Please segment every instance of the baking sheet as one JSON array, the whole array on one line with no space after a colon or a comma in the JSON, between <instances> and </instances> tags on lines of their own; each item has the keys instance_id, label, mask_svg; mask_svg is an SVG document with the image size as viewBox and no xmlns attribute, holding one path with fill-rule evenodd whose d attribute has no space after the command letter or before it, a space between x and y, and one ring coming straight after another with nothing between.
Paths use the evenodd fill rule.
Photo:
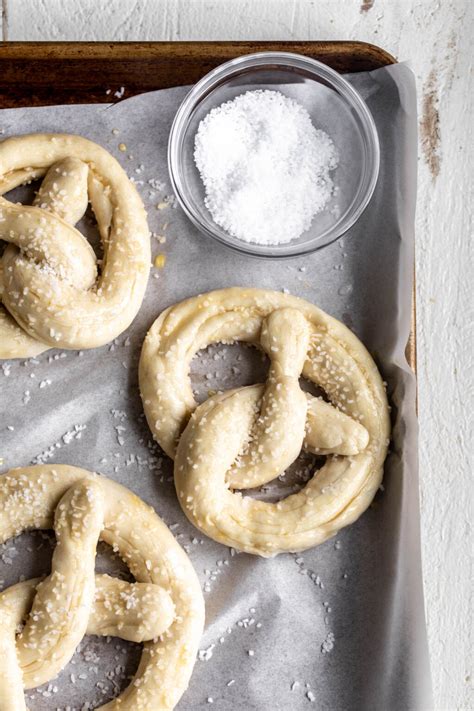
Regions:
<instances>
[{"instance_id":1,"label":"baking sheet","mask_svg":"<svg viewBox=\"0 0 474 711\"><path fill-rule=\"evenodd\" d=\"M190 687L177 707L181 710L216 709L299 710L314 707L330 711L357 709L403 710L432 708L420 565L415 381L403 355L410 328L416 182L416 106L414 80L410 69L403 64L348 77L367 101L377 125L381 146L381 171L374 197L356 226L342 240L311 256L278 263L257 260L231 252L199 234L172 200L166 165L166 144L173 116L187 89L182 87L150 93L108 106L87 105L1 110L0 127L4 136L39 131L80 133L104 145L116 156L135 181L148 210L154 255L166 254L165 269L153 269L144 304L133 325L112 344L92 351L49 351L34 359L4 362L0 372L2 469L33 463L69 463L100 472L128 486L156 509L188 552L204 588L207 622ZM137 362L144 335L155 318L168 305L199 292L234 285L284 289L313 302L350 326L373 353L387 382L393 417L393 439L382 488L371 507L355 524L321 546L305 552L267 560L236 553L202 536L189 524L175 499L171 464L152 440L144 418L137 386ZM126 685L138 657L138 648L119 641L88 637L58 679L26 695L30 710L94 708ZM21 578L47 572L53 538L47 533L26 534L0 548L0 585L6 587ZM216 347L194 369L193 381L199 392L229 386L234 350ZM260 365L244 349L240 354L240 382L252 382ZM100 568L121 567L101 545Z\"/></svg>"}]
</instances>

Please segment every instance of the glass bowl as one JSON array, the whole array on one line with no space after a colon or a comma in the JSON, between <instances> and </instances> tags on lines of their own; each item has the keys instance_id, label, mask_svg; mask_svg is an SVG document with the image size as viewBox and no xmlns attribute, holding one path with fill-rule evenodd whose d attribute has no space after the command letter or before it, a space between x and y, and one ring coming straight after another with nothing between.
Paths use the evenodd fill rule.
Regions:
<instances>
[{"instance_id":1,"label":"glass bowl","mask_svg":"<svg viewBox=\"0 0 474 711\"><path fill-rule=\"evenodd\" d=\"M263 257L282 257L301 256L326 246L342 236L359 218L373 194L379 172L379 144L375 124L367 106L361 97L342 76L322 63L301 55L281 52L265 52L240 57L220 65L199 81L186 96L178 110L171 129L168 148L168 165L172 185L178 201L189 218L201 232L242 253ZM339 166L330 174L337 189L326 208L314 216L310 228L297 239L287 243L271 245L246 242L230 235L214 222L204 203L205 190L194 160L194 142L199 123L211 109L247 91L257 89L277 90L296 100L306 108L316 129L323 129L332 139L339 154Z\"/></svg>"}]
</instances>

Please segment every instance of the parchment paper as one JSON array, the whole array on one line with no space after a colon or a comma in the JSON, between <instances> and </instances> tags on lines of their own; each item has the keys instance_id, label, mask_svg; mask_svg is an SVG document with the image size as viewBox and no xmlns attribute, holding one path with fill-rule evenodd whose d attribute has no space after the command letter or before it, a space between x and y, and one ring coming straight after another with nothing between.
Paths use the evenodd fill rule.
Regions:
<instances>
[{"instance_id":1,"label":"parchment paper","mask_svg":"<svg viewBox=\"0 0 474 711\"><path fill-rule=\"evenodd\" d=\"M401 65L349 77L368 103L377 124L381 147L381 171L374 197L356 226L342 240L309 257L278 263L242 257L198 234L179 208L162 204L171 193L166 164L166 147L171 121L187 88L159 91L113 104L1 110L0 126L5 136L40 131L80 133L108 147L135 180L149 212L150 229L167 240L152 239L154 254L167 254L165 269L153 269L144 303L132 327L112 344L92 351L49 351L34 359L4 363L0 372L2 469L38 462L67 463L98 471L126 485L154 507L188 551L205 591L207 624L190 686L179 705L180 711L213 708L223 710L296 711L313 707L329 711L403 711L432 708L420 565L415 379L403 355L409 333L414 243L413 228L416 190L416 109L414 79L407 65ZM350 326L374 355L387 382L393 417L393 439L382 488L370 509L356 523L325 544L304 553L265 560L234 552L202 536L188 523L177 502L172 481L172 467L152 439L143 416L137 382L137 361L145 332L164 307L196 293L233 285L286 289L315 303ZM55 681L27 695L29 709L93 708L111 697L133 673L139 649L117 640L84 639L72 662ZM48 571L52 535L28 533L0 548L0 581L2 586ZM233 350L216 347L194 371L196 389L228 387ZM238 382L252 382L258 375L244 350ZM100 555L98 568L110 567L110 556Z\"/></svg>"}]
</instances>

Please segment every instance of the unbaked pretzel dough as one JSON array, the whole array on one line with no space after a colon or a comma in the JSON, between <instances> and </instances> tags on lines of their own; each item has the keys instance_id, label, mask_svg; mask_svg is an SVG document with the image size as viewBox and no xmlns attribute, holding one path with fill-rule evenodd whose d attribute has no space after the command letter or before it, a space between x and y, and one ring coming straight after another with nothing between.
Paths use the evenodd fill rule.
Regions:
<instances>
[{"instance_id":1,"label":"unbaked pretzel dough","mask_svg":"<svg viewBox=\"0 0 474 711\"><path fill-rule=\"evenodd\" d=\"M175 462L174 472L177 494L185 514L194 525L215 540L250 553L271 556L283 551L298 551L319 544L356 519L367 509L381 482L390 433L389 412L384 386L374 361L357 337L346 326L306 301L280 292L232 287L191 298L164 311L148 332L142 350L139 373L141 393L147 420L156 440ZM192 392L189 373L192 356L212 343L251 342L265 351L271 362L267 383L216 394L198 407ZM274 504L245 497L235 490L265 484L284 472L303 448L328 457L325 464L301 491ZM299 383L300 374L323 388L331 403L303 393Z\"/></svg>"},{"instance_id":2,"label":"unbaked pretzel dough","mask_svg":"<svg viewBox=\"0 0 474 711\"><path fill-rule=\"evenodd\" d=\"M0 709L7 711L26 711L23 689L34 687L53 679L68 662L85 634L114 635L136 642L145 642L140 664L132 682L120 696L100 708L109 710L158 711L173 709L187 687L194 664L204 621L204 604L199 582L188 558L154 510L130 491L111 480L72 466L58 465L43 465L11 470L0 477L0 544L27 529L45 529L54 527L56 538L51 574L43 580L27 580L0 592ZM127 564L138 582L132 584L94 572L96 546L99 538L112 546ZM16 629L24 619L25 624L19 636Z\"/></svg>"},{"instance_id":3,"label":"unbaked pretzel dough","mask_svg":"<svg viewBox=\"0 0 474 711\"><path fill-rule=\"evenodd\" d=\"M9 243L0 261L0 298L5 308L0 307L0 358L32 357L49 348L84 349L101 346L115 338L129 326L139 309L145 292L150 266L150 242L145 210L137 191L119 164L104 148L80 136L61 134L33 134L9 138L0 143L0 239ZM99 276L94 252L85 238L74 226L84 215L89 199L96 217L104 252ZM40 177L44 179L32 206L13 204L1 196L15 187Z\"/></svg>"}]
</instances>

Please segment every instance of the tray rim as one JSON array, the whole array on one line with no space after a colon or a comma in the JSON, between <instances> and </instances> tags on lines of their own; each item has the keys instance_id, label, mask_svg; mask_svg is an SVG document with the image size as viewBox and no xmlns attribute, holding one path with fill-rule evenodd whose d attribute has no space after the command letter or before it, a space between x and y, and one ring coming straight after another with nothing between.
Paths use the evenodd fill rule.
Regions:
<instances>
[{"instance_id":1,"label":"tray rim","mask_svg":"<svg viewBox=\"0 0 474 711\"><path fill-rule=\"evenodd\" d=\"M380 67L397 63L397 59L382 47L365 41L348 40L295 41L291 40L253 41L168 41L92 42L88 41L44 42L6 42L0 44L0 61L10 60L15 61L87 60L96 61L142 61L147 58L157 60L161 58L184 60L192 55L194 59L214 57L218 53L223 60L238 55L267 50L294 51L302 54L319 55L318 59L324 62L325 57L337 55L352 56L356 52L362 55L370 55L380 63ZM416 312L416 276L414 267L413 279L411 328L405 351L406 358L410 367L416 374L417 366ZM110 101L110 97L104 97L104 103ZM91 103L100 103L93 98Z\"/></svg>"},{"instance_id":2,"label":"tray rim","mask_svg":"<svg viewBox=\"0 0 474 711\"><path fill-rule=\"evenodd\" d=\"M304 40L300 41L286 40L240 41L225 40L221 41L206 41L193 40L189 41L143 41L115 42L66 41L62 42L13 41L0 44L0 58L21 59L81 58L100 59L134 59L129 53L132 49L138 60L150 55L155 58L169 54L170 49L175 56L186 54L191 49L207 50L218 49L222 50L247 49L251 51L261 46L269 48L279 46L285 50L293 46L304 54L305 49L331 54L337 53L349 56L356 50L366 53L371 53L379 59L382 66L397 63L397 59L387 51L375 44L356 40Z\"/></svg>"}]
</instances>

